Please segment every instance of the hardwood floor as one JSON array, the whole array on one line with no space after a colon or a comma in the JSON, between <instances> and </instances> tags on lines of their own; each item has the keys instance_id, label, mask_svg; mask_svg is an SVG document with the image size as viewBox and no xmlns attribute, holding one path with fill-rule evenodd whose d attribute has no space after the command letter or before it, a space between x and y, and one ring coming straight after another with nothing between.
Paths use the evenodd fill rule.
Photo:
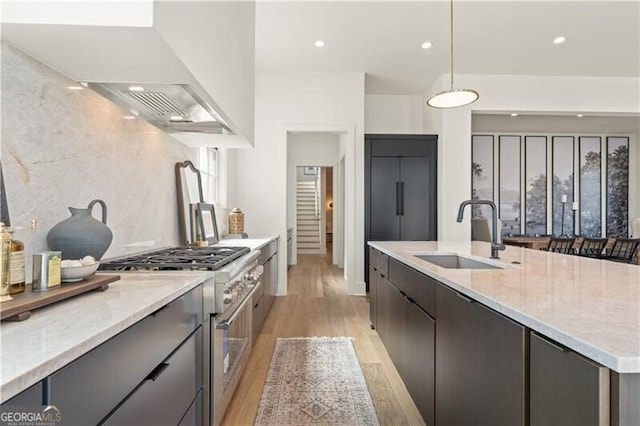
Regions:
<instances>
[{"instance_id":1,"label":"hardwood floor","mask_svg":"<svg viewBox=\"0 0 640 426\"><path fill-rule=\"evenodd\" d=\"M222 425L252 425L258 408L264 382L270 363L276 339L282 337L329 336L349 336L354 338L354 345L364 373L381 425L424 425L424 422L408 394L375 330L371 330L369 320L369 307L367 297L347 295L341 269L331 265L331 255L298 255L298 264L288 270L288 296L277 297L256 341L246 368L227 410Z\"/></svg>"}]
</instances>

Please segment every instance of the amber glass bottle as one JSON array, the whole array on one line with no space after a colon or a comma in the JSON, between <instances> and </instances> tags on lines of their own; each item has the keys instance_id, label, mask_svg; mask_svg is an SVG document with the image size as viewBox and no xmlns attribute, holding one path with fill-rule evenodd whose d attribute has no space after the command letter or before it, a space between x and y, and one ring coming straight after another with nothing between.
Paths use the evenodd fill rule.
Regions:
<instances>
[{"instance_id":1,"label":"amber glass bottle","mask_svg":"<svg viewBox=\"0 0 640 426\"><path fill-rule=\"evenodd\" d=\"M9 269L10 273L9 280L9 294L17 294L25 291L25 261L24 244L23 242L13 238L12 231L9 227L8 232L12 235L9 258Z\"/></svg>"}]
</instances>

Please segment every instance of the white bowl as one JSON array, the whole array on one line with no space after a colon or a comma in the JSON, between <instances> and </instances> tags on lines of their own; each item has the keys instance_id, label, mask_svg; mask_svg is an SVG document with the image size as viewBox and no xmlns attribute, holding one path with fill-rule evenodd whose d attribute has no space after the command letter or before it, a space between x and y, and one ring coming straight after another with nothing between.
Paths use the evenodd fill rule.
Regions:
<instances>
[{"instance_id":1,"label":"white bowl","mask_svg":"<svg viewBox=\"0 0 640 426\"><path fill-rule=\"evenodd\" d=\"M99 265L99 262L89 265L66 267L61 267L61 278L62 282L75 282L80 281L85 278L95 273Z\"/></svg>"}]
</instances>

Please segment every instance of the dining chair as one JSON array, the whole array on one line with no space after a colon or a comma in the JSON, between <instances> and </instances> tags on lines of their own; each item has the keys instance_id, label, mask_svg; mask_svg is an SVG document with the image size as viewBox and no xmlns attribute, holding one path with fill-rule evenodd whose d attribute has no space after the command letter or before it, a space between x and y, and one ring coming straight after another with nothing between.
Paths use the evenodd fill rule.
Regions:
<instances>
[{"instance_id":1,"label":"dining chair","mask_svg":"<svg viewBox=\"0 0 640 426\"><path fill-rule=\"evenodd\" d=\"M640 244L640 238L635 239L625 238L616 238L612 248L606 255L606 259L618 262L627 263L632 263L635 259L635 254L637 249Z\"/></svg>"},{"instance_id":2,"label":"dining chair","mask_svg":"<svg viewBox=\"0 0 640 426\"><path fill-rule=\"evenodd\" d=\"M575 241L575 238L557 237L551 237L548 244L546 248L542 248L541 250L566 254L570 254L574 251L572 247Z\"/></svg>"},{"instance_id":3,"label":"dining chair","mask_svg":"<svg viewBox=\"0 0 640 426\"><path fill-rule=\"evenodd\" d=\"M608 242L608 238L597 238L583 237L582 241L580 245L575 254L579 256L597 258L603 257L603 252Z\"/></svg>"}]
</instances>

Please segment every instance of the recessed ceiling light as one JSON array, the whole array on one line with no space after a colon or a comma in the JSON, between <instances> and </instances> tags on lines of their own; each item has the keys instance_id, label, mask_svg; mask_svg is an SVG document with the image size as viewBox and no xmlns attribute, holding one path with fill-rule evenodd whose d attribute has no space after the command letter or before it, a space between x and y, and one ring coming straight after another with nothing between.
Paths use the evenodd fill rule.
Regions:
<instances>
[{"instance_id":1,"label":"recessed ceiling light","mask_svg":"<svg viewBox=\"0 0 640 426\"><path fill-rule=\"evenodd\" d=\"M554 37L553 43L556 44L561 44L565 42L566 40L565 36L559 36L555 38Z\"/></svg>"},{"instance_id":2,"label":"recessed ceiling light","mask_svg":"<svg viewBox=\"0 0 640 426\"><path fill-rule=\"evenodd\" d=\"M325 42L322 40L316 40L318 41L314 41L316 42L314 43L316 47L321 48L325 46Z\"/></svg>"},{"instance_id":3,"label":"recessed ceiling light","mask_svg":"<svg viewBox=\"0 0 640 426\"><path fill-rule=\"evenodd\" d=\"M581 118L585 115L581 114L577 114L578 119L579 118Z\"/></svg>"},{"instance_id":4,"label":"recessed ceiling light","mask_svg":"<svg viewBox=\"0 0 640 426\"><path fill-rule=\"evenodd\" d=\"M515 117L518 116L518 113L511 113L510 115L511 117Z\"/></svg>"},{"instance_id":5,"label":"recessed ceiling light","mask_svg":"<svg viewBox=\"0 0 640 426\"><path fill-rule=\"evenodd\" d=\"M428 41L426 41L421 44L422 49L428 49L432 47L432 43Z\"/></svg>"},{"instance_id":6,"label":"recessed ceiling light","mask_svg":"<svg viewBox=\"0 0 640 426\"><path fill-rule=\"evenodd\" d=\"M68 86L68 89L71 90L81 90L84 88L81 86L71 85L73 86Z\"/></svg>"},{"instance_id":7,"label":"recessed ceiling light","mask_svg":"<svg viewBox=\"0 0 640 426\"><path fill-rule=\"evenodd\" d=\"M133 92L141 92L145 90L143 87L139 86L130 86L128 89Z\"/></svg>"},{"instance_id":8,"label":"recessed ceiling light","mask_svg":"<svg viewBox=\"0 0 640 426\"><path fill-rule=\"evenodd\" d=\"M130 120L136 119L135 118L135 116L131 115L126 115L122 117L125 119Z\"/></svg>"},{"instance_id":9,"label":"recessed ceiling light","mask_svg":"<svg viewBox=\"0 0 640 426\"><path fill-rule=\"evenodd\" d=\"M181 116L170 116L170 120L175 121L181 120L184 118Z\"/></svg>"}]
</instances>

